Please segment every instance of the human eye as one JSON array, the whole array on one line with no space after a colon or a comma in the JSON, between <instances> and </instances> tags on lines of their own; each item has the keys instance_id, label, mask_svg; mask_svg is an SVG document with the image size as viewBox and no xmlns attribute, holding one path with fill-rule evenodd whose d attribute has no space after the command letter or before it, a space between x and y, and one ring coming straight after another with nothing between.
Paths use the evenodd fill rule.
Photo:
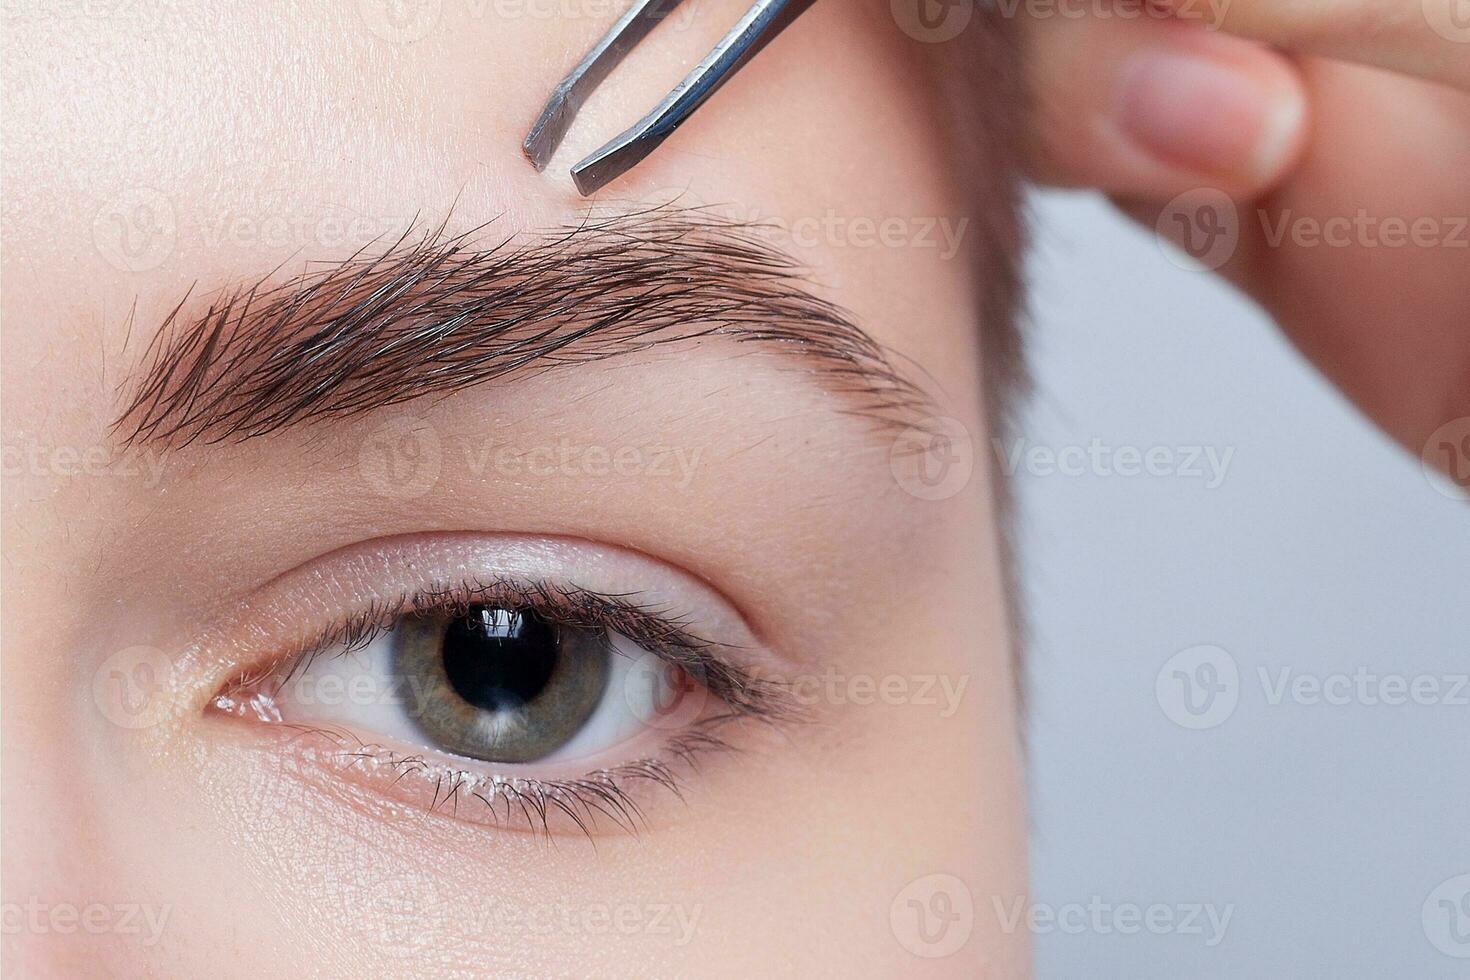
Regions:
<instances>
[{"instance_id":1,"label":"human eye","mask_svg":"<svg viewBox=\"0 0 1470 980\"><path fill-rule=\"evenodd\" d=\"M578 542L506 538L489 541L413 542L406 560L417 570L415 583L328 616L299 648L275 653L232 673L209 702L208 713L255 726L312 782L330 781L457 818L512 828L594 834L615 827L634 832L644 820L645 793L660 787L678 794L702 755L738 748L751 721L772 722L794 717L793 700L735 614L708 590L646 559ZM377 550L378 563L390 564L392 545ZM349 574L367 574L361 563L348 562Z\"/></svg>"}]
</instances>

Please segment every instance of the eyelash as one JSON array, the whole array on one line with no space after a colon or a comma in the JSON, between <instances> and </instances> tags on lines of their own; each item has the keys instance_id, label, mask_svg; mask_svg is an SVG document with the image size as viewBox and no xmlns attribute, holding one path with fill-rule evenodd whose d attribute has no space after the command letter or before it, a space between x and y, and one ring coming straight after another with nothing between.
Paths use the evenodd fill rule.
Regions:
<instances>
[{"instance_id":1,"label":"eyelash","mask_svg":"<svg viewBox=\"0 0 1470 980\"><path fill-rule=\"evenodd\" d=\"M556 813L562 813L590 840L599 813L634 835L647 820L629 788L644 781L664 787L682 800L680 769L693 770L702 755L734 748L713 730L743 717L775 724L799 713L785 685L733 664L720 653L721 646L694 634L686 623L664 611L637 603L637 593L610 595L544 581L521 581L498 577L433 585L387 602L380 601L317 634L309 643L260 667L237 674L210 702L215 710L231 716L247 716L294 731L293 740L316 736L339 748L328 758L348 768L363 764L395 771L394 783L408 776L434 782L430 813L450 806L456 815L461 793L482 802L497 827L511 823L516 807L530 829L551 836ZM528 608L566 626L617 631L673 667L692 676L729 709L695 721L689 729L669 739L663 749L670 759L646 757L570 779L507 777L472 772L365 742L348 731L331 727L288 724L271 715L273 698L297 672L307 669L320 655L347 656L360 650L409 614L463 615L473 606L489 604ZM288 662L292 665L272 689L261 688Z\"/></svg>"}]
</instances>

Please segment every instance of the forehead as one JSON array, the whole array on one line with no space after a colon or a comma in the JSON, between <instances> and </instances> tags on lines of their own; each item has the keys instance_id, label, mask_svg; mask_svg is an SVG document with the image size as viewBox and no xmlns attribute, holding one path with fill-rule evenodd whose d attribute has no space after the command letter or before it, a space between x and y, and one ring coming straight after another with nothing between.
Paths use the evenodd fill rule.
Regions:
<instances>
[{"instance_id":1,"label":"forehead","mask_svg":"<svg viewBox=\"0 0 1470 980\"><path fill-rule=\"evenodd\" d=\"M628 59L590 102L545 173L537 174L521 156L520 141L552 86L624 8L611 0L371 0L325 5L48 0L15 19L8 40L9 124L5 259L7 340L54 361L110 352L104 376L124 370L123 340L130 330L149 331L185 293L258 277L283 264L336 257L425 221L494 222L508 233L558 225L585 206L568 179L570 165L639 117L676 83L745 10L749 0L691 0ZM950 195L944 140L922 66L930 48L906 34L882 5L819 4L749 65L650 159L602 193L602 201L711 204L775 224L784 244L879 338L929 366L967 352L961 317L919 318L913 312L941 297L958 310L967 306L957 246L963 235L961 208ZM76 404L114 404L91 373L56 383L77 386Z\"/></svg>"}]
</instances>

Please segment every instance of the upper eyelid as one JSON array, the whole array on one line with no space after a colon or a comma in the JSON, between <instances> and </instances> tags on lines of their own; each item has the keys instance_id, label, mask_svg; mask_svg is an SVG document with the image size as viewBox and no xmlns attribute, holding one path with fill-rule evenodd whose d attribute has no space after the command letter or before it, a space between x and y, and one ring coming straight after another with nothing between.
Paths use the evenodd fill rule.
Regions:
<instances>
[{"instance_id":1,"label":"upper eyelid","mask_svg":"<svg viewBox=\"0 0 1470 980\"><path fill-rule=\"evenodd\" d=\"M186 645L184 657L196 666L179 676L191 678L186 710L204 710L227 682L244 677L263 677L280 665L320 647L344 641L353 628L381 621L406 596L441 591L471 579L543 580L568 585L575 580L586 591L615 597L636 589L668 621L671 616L683 623L685 636L709 643L723 662L775 680L789 674L796 661L762 640L735 605L705 580L645 554L594 541L554 536L461 531L418 533L364 541L306 561L234 600Z\"/></svg>"}]
</instances>

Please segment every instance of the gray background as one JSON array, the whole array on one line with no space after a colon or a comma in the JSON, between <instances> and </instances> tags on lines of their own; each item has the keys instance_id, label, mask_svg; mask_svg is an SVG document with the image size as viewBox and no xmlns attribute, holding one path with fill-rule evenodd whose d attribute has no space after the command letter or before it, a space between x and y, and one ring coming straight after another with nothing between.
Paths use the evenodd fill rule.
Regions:
<instances>
[{"instance_id":1,"label":"gray background","mask_svg":"<svg viewBox=\"0 0 1470 980\"><path fill-rule=\"evenodd\" d=\"M1169 257L1151 235L1127 224L1089 194L1046 194L1034 198L1032 355L1038 390L1020 430L1028 446L1210 447L1234 453L1218 488L1191 476L1064 475L1022 465L1018 473L1024 586L1032 627L1029 656L1033 902L1047 909L1092 902L1179 907L1197 902L1232 912L1221 942L1179 932L1119 934L1116 916L1033 930L1040 977L1465 977L1470 961L1437 950L1422 917L1426 900L1439 885L1470 870L1470 706L1448 704L1311 704L1290 695L1271 703L1280 670L1318 678L1356 670L1436 678L1444 693L1470 666L1470 509L1431 486L1417 458L1392 446L1305 364L1254 308L1203 273ZM1214 727L1184 728L1170 670L1162 695L1155 682L1172 655L1204 643L1221 647L1238 669L1234 711L1204 716ZM1444 938L1445 914L1437 911L1441 945L1470 958L1470 943ZM998 914L978 897L977 915ZM1446 886L1455 898L1470 881Z\"/></svg>"}]
</instances>

